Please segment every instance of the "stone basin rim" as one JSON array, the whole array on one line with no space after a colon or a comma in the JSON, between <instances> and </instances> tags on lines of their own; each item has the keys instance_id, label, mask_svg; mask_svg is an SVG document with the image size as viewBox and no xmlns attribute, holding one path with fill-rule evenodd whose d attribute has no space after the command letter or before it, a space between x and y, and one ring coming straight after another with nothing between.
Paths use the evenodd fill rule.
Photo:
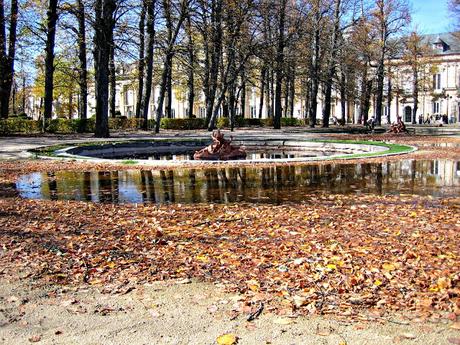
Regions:
<instances>
[{"instance_id":1,"label":"stone basin rim","mask_svg":"<svg viewBox=\"0 0 460 345\"><path fill-rule=\"evenodd\" d=\"M85 155L86 151L104 150L113 152L118 146L128 150L139 152L139 145L144 145L144 150L154 148L162 153L173 153L170 149L195 149L202 148L208 141L203 139L176 141L172 142L160 140L154 140L136 141L128 140L109 143L88 143L76 145L71 144L67 147L55 150L51 156L37 154L39 158L65 160L75 160L87 162L113 164L130 164L150 166L165 166L216 165L264 164L271 163L292 163L346 159L370 158L404 154L418 150L413 146L396 144L378 141L355 142L351 141L317 140L304 140L298 139L255 139L235 140L234 143L250 147L275 148L281 150L300 150L304 149L315 150L335 150L339 153L328 156L287 158L232 160L223 161L219 160L214 161L200 160L159 160L133 159L109 159ZM397 152L391 152L391 145L405 146L406 150Z\"/></svg>"}]
</instances>

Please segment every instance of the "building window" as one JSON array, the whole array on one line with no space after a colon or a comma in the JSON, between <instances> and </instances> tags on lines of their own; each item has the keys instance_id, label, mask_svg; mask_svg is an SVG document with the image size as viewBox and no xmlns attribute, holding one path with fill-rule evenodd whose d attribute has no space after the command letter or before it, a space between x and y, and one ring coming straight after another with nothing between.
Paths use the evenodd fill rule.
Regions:
<instances>
[{"instance_id":1,"label":"building window","mask_svg":"<svg viewBox=\"0 0 460 345\"><path fill-rule=\"evenodd\" d=\"M251 116L252 118L256 118L257 116L256 112L256 108L253 106L251 106L250 109Z\"/></svg>"},{"instance_id":2,"label":"building window","mask_svg":"<svg viewBox=\"0 0 460 345\"><path fill-rule=\"evenodd\" d=\"M434 175L439 175L439 161L436 160L431 162L431 174Z\"/></svg>"},{"instance_id":3,"label":"building window","mask_svg":"<svg viewBox=\"0 0 460 345\"><path fill-rule=\"evenodd\" d=\"M440 110L440 103L438 102L433 102L433 114L439 114Z\"/></svg>"},{"instance_id":4,"label":"building window","mask_svg":"<svg viewBox=\"0 0 460 345\"><path fill-rule=\"evenodd\" d=\"M440 90L441 88L441 74L434 74L433 77L433 89L436 90Z\"/></svg>"},{"instance_id":5,"label":"building window","mask_svg":"<svg viewBox=\"0 0 460 345\"><path fill-rule=\"evenodd\" d=\"M200 107L199 110L199 116L202 118L206 117L205 116L205 109L204 107Z\"/></svg>"}]
</instances>

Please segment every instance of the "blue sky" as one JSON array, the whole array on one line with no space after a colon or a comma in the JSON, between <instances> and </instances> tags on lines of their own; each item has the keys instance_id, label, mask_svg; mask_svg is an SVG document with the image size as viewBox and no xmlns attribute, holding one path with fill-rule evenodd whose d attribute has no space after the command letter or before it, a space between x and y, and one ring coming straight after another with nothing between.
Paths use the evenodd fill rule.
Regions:
<instances>
[{"instance_id":1,"label":"blue sky","mask_svg":"<svg viewBox=\"0 0 460 345\"><path fill-rule=\"evenodd\" d=\"M429 34L447 32L452 30L452 22L449 17L447 0L409 0L412 5L413 12L412 15L412 19L413 23L422 34Z\"/></svg>"}]
</instances>

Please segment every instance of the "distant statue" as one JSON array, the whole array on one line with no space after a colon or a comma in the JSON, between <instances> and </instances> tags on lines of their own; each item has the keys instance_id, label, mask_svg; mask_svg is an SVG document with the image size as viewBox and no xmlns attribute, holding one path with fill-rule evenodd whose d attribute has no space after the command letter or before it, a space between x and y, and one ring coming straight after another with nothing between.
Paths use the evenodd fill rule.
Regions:
<instances>
[{"instance_id":1,"label":"distant statue","mask_svg":"<svg viewBox=\"0 0 460 345\"><path fill-rule=\"evenodd\" d=\"M398 116L397 121L396 123L391 124L390 128L388 131L388 132L393 133L406 133L408 132L407 129L400 116Z\"/></svg>"},{"instance_id":2,"label":"distant statue","mask_svg":"<svg viewBox=\"0 0 460 345\"><path fill-rule=\"evenodd\" d=\"M218 130L212 133L212 137L213 143L206 147L198 151L196 151L193 157L197 160L223 160L242 159L246 158L246 152L243 147L235 146L231 145L232 138L230 141L224 139L224 134Z\"/></svg>"}]
</instances>

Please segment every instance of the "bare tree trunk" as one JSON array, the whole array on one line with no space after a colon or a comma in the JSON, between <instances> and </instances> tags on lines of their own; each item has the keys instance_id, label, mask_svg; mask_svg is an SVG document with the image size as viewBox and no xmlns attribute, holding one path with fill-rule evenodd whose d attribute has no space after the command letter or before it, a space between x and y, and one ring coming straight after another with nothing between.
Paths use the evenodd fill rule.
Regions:
<instances>
[{"instance_id":1,"label":"bare tree trunk","mask_svg":"<svg viewBox=\"0 0 460 345\"><path fill-rule=\"evenodd\" d=\"M155 12L156 0L146 0L147 26L146 30L147 36L146 63L146 72L144 78L143 84L144 84L143 90L143 94L141 104L141 112L143 120L143 129L147 131L148 125L148 116L150 101L152 90L153 66L154 43L155 37Z\"/></svg>"},{"instance_id":2,"label":"bare tree trunk","mask_svg":"<svg viewBox=\"0 0 460 345\"><path fill-rule=\"evenodd\" d=\"M77 9L78 30L79 68L79 83L80 91L79 114L79 118L83 120L87 120L87 98L88 94L87 81L87 66L86 43L86 35L85 10L83 0L78 0Z\"/></svg>"},{"instance_id":3,"label":"bare tree trunk","mask_svg":"<svg viewBox=\"0 0 460 345\"><path fill-rule=\"evenodd\" d=\"M57 0L49 0L49 3L47 13L47 32L45 64L45 84L44 107L44 115L45 119L51 119L52 115L54 80L54 68L55 70L54 61L55 36L56 34L56 25L58 17L57 12Z\"/></svg>"},{"instance_id":4,"label":"bare tree trunk","mask_svg":"<svg viewBox=\"0 0 460 345\"><path fill-rule=\"evenodd\" d=\"M417 122L417 115L419 99L419 84L418 86L419 80L418 70L415 66L413 73L413 92L414 104L412 118L412 124L416 124Z\"/></svg>"},{"instance_id":5,"label":"bare tree trunk","mask_svg":"<svg viewBox=\"0 0 460 345\"><path fill-rule=\"evenodd\" d=\"M329 121L331 114L332 89L333 79L335 75L336 67L336 57L338 50L339 37L340 23L340 12L341 0L335 0L334 23L334 29L332 34L330 55L329 55L328 68L325 93L325 102L323 116L323 124L322 126L326 128L329 127Z\"/></svg>"},{"instance_id":6,"label":"bare tree trunk","mask_svg":"<svg viewBox=\"0 0 460 345\"><path fill-rule=\"evenodd\" d=\"M22 96L22 112L25 113L26 111L26 77L25 73L22 73L22 91L23 89ZM30 115L29 113L28 115Z\"/></svg>"},{"instance_id":7,"label":"bare tree trunk","mask_svg":"<svg viewBox=\"0 0 460 345\"><path fill-rule=\"evenodd\" d=\"M264 102L265 92L265 84L266 78L266 69L265 64L262 68L261 72L261 76L260 83L261 81L260 90L259 108L259 112L258 116L260 120L262 118Z\"/></svg>"},{"instance_id":8,"label":"bare tree trunk","mask_svg":"<svg viewBox=\"0 0 460 345\"><path fill-rule=\"evenodd\" d=\"M268 109L268 117L272 118L274 117L275 97L275 84L274 82L275 78L274 69L270 67L269 82L269 90L268 101L270 105Z\"/></svg>"},{"instance_id":9,"label":"bare tree trunk","mask_svg":"<svg viewBox=\"0 0 460 345\"><path fill-rule=\"evenodd\" d=\"M188 53L188 64L189 62L188 71L188 78L187 82L188 90L188 112L187 117L192 119L193 115L193 111L195 95L194 82L195 60L195 56L193 35L191 21L191 17L188 13L186 26L188 41L187 47Z\"/></svg>"},{"instance_id":10,"label":"bare tree trunk","mask_svg":"<svg viewBox=\"0 0 460 345\"><path fill-rule=\"evenodd\" d=\"M370 102L372 87L372 79L369 79L367 75L367 64L366 67L364 71L363 70L363 75L361 89L361 98L360 102L361 104L360 115L359 119L360 119L361 124L365 124L367 122L370 106Z\"/></svg>"},{"instance_id":11,"label":"bare tree trunk","mask_svg":"<svg viewBox=\"0 0 460 345\"><path fill-rule=\"evenodd\" d=\"M169 118L173 118L172 109L172 65L173 55L171 54L169 55L168 56L168 60L166 65L167 67L167 74L166 91L167 89L166 95L167 99L166 104L166 117Z\"/></svg>"},{"instance_id":12,"label":"bare tree trunk","mask_svg":"<svg viewBox=\"0 0 460 345\"><path fill-rule=\"evenodd\" d=\"M342 69L341 76L340 90L341 104L341 116L342 122L343 124L347 123L346 117L347 115L346 111L347 105L347 99L346 80L346 76L343 70Z\"/></svg>"},{"instance_id":13,"label":"bare tree trunk","mask_svg":"<svg viewBox=\"0 0 460 345\"><path fill-rule=\"evenodd\" d=\"M109 103L110 117L115 118L116 116L116 75L115 60L114 62L115 56L115 44L112 36L112 41L110 45L109 70Z\"/></svg>"},{"instance_id":14,"label":"bare tree trunk","mask_svg":"<svg viewBox=\"0 0 460 345\"><path fill-rule=\"evenodd\" d=\"M276 54L275 67L276 78L275 95L275 110L274 119L273 123L274 129L280 129L281 125L282 109L281 100L283 76L284 61L285 55L284 56L285 40L285 22L286 8L287 0L281 0L280 3L281 7L279 11L278 34L277 50Z\"/></svg>"},{"instance_id":15,"label":"bare tree trunk","mask_svg":"<svg viewBox=\"0 0 460 345\"><path fill-rule=\"evenodd\" d=\"M206 121L208 126L208 130L212 130L213 126L210 127L210 121L214 114L214 106L218 83L218 78L221 55L222 55L222 0L212 1L211 20L212 38L211 36L212 44L212 50L210 55L211 59L209 69L209 90L208 101L206 107Z\"/></svg>"},{"instance_id":16,"label":"bare tree trunk","mask_svg":"<svg viewBox=\"0 0 460 345\"><path fill-rule=\"evenodd\" d=\"M289 97L289 91L290 84L289 77L289 73L290 72L286 71L285 81L284 94L284 112L283 116L288 118Z\"/></svg>"},{"instance_id":17,"label":"bare tree trunk","mask_svg":"<svg viewBox=\"0 0 460 345\"><path fill-rule=\"evenodd\" d=\"M115 0L96 0L95 9L94 59L95 71L95 85L96 107L96 126L95 137L109 137L108 115L109 79L109 74L110 46L113 41L113 37L114 21L113 16L116 9L116 4Z\"/></svg>"},{"instance_id":18,"label":"bare tree trunk","mask_svg":"<svg viewBox=\"0 0 460 345\"><path fill-rule=\"evenodd\" d=\"M309 127L314 128L316 124L317 114L317 108L318 104L317 97L318 97L320 72L320 56L319 58L320 50L320 22L321 18L320 9L317 7L315 17L316 17L313 47L312 62L312 70L311 72L312 76L311 78L312 80L310 97L309 122Z\"/></svg>"},{"instance_id":19,"label":"bare tree trunk","mask_svg":"<svg viewBox=\"0 0 460 345\"><path fill-rule=\"evenodd\" d=\"M376 124L381 126L382 110L383 100L384 78L384 54L382 51L382 56L379 62L379 64L377 70L377 87L376 102L375 106L376 112Z\"/></svg>"},{"instance_id":20,"label":"bare tree trunk","mask_svg":"<svg viewBox=\"0 0 460 345\"><path fill-rule=\"evenodd\" d=\"M17 114L16 105L17 87L17 84L13 78L12 94L13 92L12 99L12 110L14 115L16 115Z\"/></svg>"},{"instance_id":21,"label":"bare tree trunk","mask_svg":"<svg viewBox=\"0 0 460 345\"><path fill-rule=\"evenodd\" d=\"M144 84L145 64L145 28L146 6L146 2L143 2L140 15L139 24L139 51L138 74L138 85L136 107L136 118L141 118L141 108Z\"/></svg>"},{"instance_id":22,"label":"bare tree trunk","mask_svg":"<svg viewBox=\"0 0 460 345\"><path fill-rule=\"evenodd\" d=\"M289 91L289 113L291 118L295 117L294 116L294 112L295 94L295 67L292 67L291 69L291 73L289 81L290 82Z\"/></svg>"},{"instance_id":23,"label":"bare tree trunk","mask_svg":"<svg viewBox=\"0 0 460 345\"><path fill-rule=\"evenodd\" d=\"M387 124L390 124L391 122L391 114L392 96L392 81L391 77L389 78L388 79L388 89L387 106L388 110L387 111Z\"/></svg>"},{"instance_id":24,"label":"bare tree trunk","mask_svg":"<svg viewBox=\"0 0 460 345\"><path fill-rule=\"evenodd\" d=\"M4 4L3 0L0 0L0 77L0 118L8 119L9 109L9 103L14 73L14 65L16 48L17 32L18 6L18 0L11 0L11 16L9 28L8 51L7 53L6 48L7 44L6 39L6 26L4 12Z\"/></svg>"}]
</instances>

